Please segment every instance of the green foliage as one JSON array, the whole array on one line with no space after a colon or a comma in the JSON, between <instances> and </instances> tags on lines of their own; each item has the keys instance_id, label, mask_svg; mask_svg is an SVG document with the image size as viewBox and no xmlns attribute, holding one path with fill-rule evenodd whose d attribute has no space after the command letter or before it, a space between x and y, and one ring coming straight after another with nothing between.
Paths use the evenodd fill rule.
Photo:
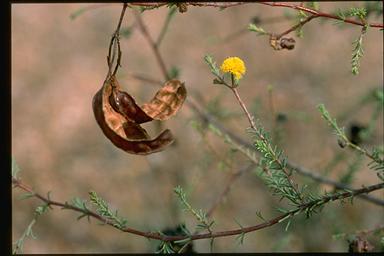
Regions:
<instances>
[{"instance_id":1,"label":"green foliage","mask_svg":"<svg viewBox=\"0 0 384 256\"><path fill-rule=\"evenodd\" d=\"M38 217L42 215L48 211L49 210L49 206L47 203L43 203L45 204L39 206L35 209L34 216L34 217L30 223L27 227L22 235L14 244L13 254L23 253L23 249L25 240L27 238L37 239L33 232L33 227L37 221Z\"/></svg>"},{"instance_id":2,"label":"green foliage","mask_svg":"<svg viewBox=\"0 0 384 256\"><path fill-rule=\"evenodd\" d=\"M36 237L33 233L33 229L32 231L33 226L36 222L36 219L33 219L26 229L22 235L14 244L13 254L23 253L23 250L25 239L28 238L36 239Z\"/></svg>"},{"instance_id":3,"label":"green foliage","mask_svg":"<svg viewBox=\"0 0 384 256\"><path fill-rule=\"evenodd\" d=\"M315 1L308 1L310 2L305 2L305 6L307 6L307 7L315 10L319 10L320 6L319 2Z\"/></svg>"},{"instance_id":4,"label":"green foliage","mask_svg":"<svg viewBox=\"0 0 384 256\"><path fill-rule=\"evenodd\" d=\"M369 167L377 172L377 176L383 181L384 181L384 145L379 146L381 147L376 147L374 148L372 153L373 159L368 165Z\"/></svg>"},{"instance_id":5,"label":"green foliage","mask_svg":"<svg viewBox=\"0 0 384 256\"><path fill-rule=\"evenodd\" d=\"M380 179L383 179L384 173L383 175L384 167L384 159L383 159L379 156L382 155L382 151L378 150L377 148L373 150L372 154L371 154L364 149L350 142L345 133L343 128L340 128L337 123L335 118L332 118L327 110L323 104L319 104L318 107L319 111L321 112L322 116L334 130L334 131L339 138L339 145L343 147L348 146L361 153L366 155L372 159L368 166L372 169L378 172L377 174Z\"/></svg>"},{"instance_id":6,"label":"green foliage","mask_svg":"<svg viewBox=\"0 0 384 256\"><path fill-rule=\"evenodd\" d=\"M299 204L300 200L291 185L288 181L286 175L282 172L278 170L272 170L267 173L265 172L261 172L260 175L263 179L266 184L271 190L274 196L275 195L279 196L282 198L286 198L295 204Z\"/></svg>"},{"instance_id":7,"label":"green foliage","mask_svg":"<svg viewBox=\"0 0 384 256\"><path fill-rule=\"evenodd\" d=\"M171 242L167 241L161 241L161 245L160 243L159 250L155 252L157 253L166 254L176 253L173 247Z\"/></svg>"},{"instance_id":8,"label":"green foliage","mask_svg":"<svg viewBox=\"0 0 384 256\"><path fill-rule=\"evenodd\" d=\"M240 234L236 236L236 240L238 244L242 245L244 242L244 240L246 233L243 232L241 233ZM240 228L241 229L245 228L235 219L234 220Z\"/></svg>"},{"instance_id":9,"label":"green foliage","mask_svg":"<svg viewBox=\"0 0 384 256\"><path fill-rule=\"evenodd\" d=\"M96 209L96 210L98 214L104 217L108 220L112 221L113 226L114 226L120 229L124 229L126 227L127 221L127 220L123 218L118 216L118 214L117 209L114 213L110 210L108 205L105 200L98 196L96 192L92 191L89 192L90 200L97 208Z\"/></svg>"},{"instance_id":10,"label":"green foliage","mask_svg":"<svg viewBox=\"0 0 384 256\"><path fill-rule=\"evenodd\" d=\"M289 179L286 172L287 164L287 158L284 156L283 151L276 146L272 146L271 141L269 134L265 131L261 125L259 124L256 131L250 128L250 132L254 138L254 146L262 155L261 161L261 165L268 169L268 172L263 172L261 173L267 186L272 190L273 194L286 198L296 205L300 204L302 200L302 195L294 188Z\"/></svg>"},{"instance_id":11,"label":"green foliage","mask_svg":"<svg viewBox=\"0 0 384 256\"><path fill-rule=\"evenodd\" d=\"M363 36L366 32L367 28L367 26L364 26L361 33L358 38L354 41L353 41L352 45L354 46L352 54L352 58L351 65L352 63L352 68L351 70L354 75L356 75L359 73L360 61L360 60L364 53L363 46Z\"/></svg>"},{"instance_id":12,"label":"green foliage","mask_svg":"<svg viewBox=\"0 0 384 256\"><path fill-rule=\"evenodd\" d=\"M209 230L207 231L211 233L211 232L210 228L214 225L214 221L209 221L207 217L207 215L203 210L199 209L200 210L195 210L188 202L186 198L186 195L182 187L178 186L174 188L174 191L185 208L182 210L187 211L189 211L195 216L199 223L198 222L196 230Z\"/></svg>"},{"instance_id":13,"label":"green foliage","mask_svg":"<svg viewBox=\"0 0 384 256\"><path fill-rule=\"evenodd\" d=\"M205 61L208 65L213 75L214 75L218 77L220 77L220 71L216 64L217 63L213 60L212 56L208 55L205 55L204 59ZM217 83L216 78L214 81L214 84Z\"/></svg>"},{"instance_id":14,"label":"green foliage","mask_svg":"<svg viewBox=\"0 0 384 256\"><path fill-rule=\"evenodd\" d=\"M344 11L340 9L339 8L336 14L340 19L344 20L348 18L349 17L355 17L359 18L363 20L366 16L367 14L367 10L364 8L360 8L352 7L349 9Z\"/></svg>"},{"instance_id":15,"label":"green foliage","mask_svg":"<svg viewBox=\"0 0 384 256\"><path fill-rule=\"evenodd\" d=\"M182 225L178 225L175 229L163 231L163 233L161 234L168 235L181 235L186 236L188 237L184 239L171 242L172 249L176 252L179 253L189 253L193 252L193 248L192 241L190 238L191 234L192 235L188 229L186 228L185 224L180 224Z\"/></svg>"},{"instance_id":16,"label":"green foliage","mask_svg":"<svg viewBox=\"0 0 384 256\"><path fill-rule=\"evenodd\" d=\"M265 219L262 215L261 211L257 211L256 214L261 220L265 221Z\"/></svg>"},{"instance_id":17,"label":"green foliage","mask_svg":"<svg viewBox=\"0 0 384 256\"><path fill-rule=\"evenodd\" d=\"M321 112L322 116L327 122L334 130L336 134L342 142L346 143L350 142L349 141L345 133L344 128L340 128L337 123L336 118L332 118L327 110L324 105L325 104L319 104L318 107L319 111Z\"/></svg>"},{"instance_id":18,"label":"green foliage","mask_svg":"<svg viewBox=\"0 0 384 256\"><path fill-rule=\"evenodd\" d=\"M365 18L367 14L367 10L365 8L361 8L351 7L350 9L346 11L345 15L351 17L357 17L361 19L364 19Z\"/></svg>"},{"instance_id":19,"label":"green foliage","mask_svg":"<svg viewBox=\"0 0 384 256\"><path fill-rule=\"evenodd\" d=\"M76 219L79 220L84 217L87 217L89 222L89 213L88 215L89 210L87 206L87 201L77 197L76 197L71 200L70 205L71 205L80 209L83 210L83 213Z\"/></svg>"},{"instance_id":20,"label":"green foliage","mask_svg":"<svg viewBox=\"0 0 384 256\"><path fill-rule=\"evenodd\" d=\"M298 24L302 22L304 22L304 20L308 18L308 16L305 12L300 10L300 11L297 12L296 23ZM301 38L303 37L303 33L302 26L299 26L295 31L297 37Z\"/></svg>"},{"instance_id":21,"label":"green foliage","mask_svg":"<svg viewBox=\"0 0 384 256\"><path fill-rule=\"evenodd\" d=\"M270 34L263 29L264 28L259 27L254 24L250 23L248 26L248 30L251 31L258 33L256 34L260 36L261 35L266 35Z\"/></svg>"}]
</instances>

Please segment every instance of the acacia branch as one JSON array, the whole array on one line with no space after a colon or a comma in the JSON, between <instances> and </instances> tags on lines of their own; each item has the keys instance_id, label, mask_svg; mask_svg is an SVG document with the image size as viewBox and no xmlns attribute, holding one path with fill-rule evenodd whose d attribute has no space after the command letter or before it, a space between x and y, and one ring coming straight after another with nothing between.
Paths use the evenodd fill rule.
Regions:
<instances>
[{"instance_id":1,"label":"acacia branch","mask_svg":"<svg viewBox=\"0 0 384 256\"><path fill-rule=\"evenodd\" d=\"M167 3L167 2L162 3L152 2L154 3L146 2L132 2L128 4L134 6L148 7L155 8L160 7L168 4Z\"/></svg>"},{"instance_id":2,"label":"acacia branch","mask_svg":"<svg viewBox=\"0 0 384 256\"><path fill-rule=\"evenodd\" d=\"M319 17L321 17L316 15L312 15L308 17L302 21L285 31L281 33L278 35L277 35L276 39L279 39L285 35L289 34L290 32L294 31L310 21L315 18Z\"/></svg>"},{"instance_id":3,"label":"acacia branch","mask_svg":"<svg viewBox=\"0 0 384 256\"><path fill-rule=\"evenodd\" d=\"M27 185L22 183L20 179L12 178L12 184L16 187L28 192L35 197L43 201L49 206L55 206L74 211L79 212L99 220L103 223L111 226L123 232L129 233L151 239L166 241L174 241L187 239L191 240L195 240L229 236L244 234L272 226L309 209L314 207L323 205L329 202L343 199L367 193L384 188L384 183L381 183L355 190L341 193L337 193L327 196L325 196L302 205L297 208L279 216L257 225L237 229L218 232L199 234L188 236L176 235L178 236L166 236L156 232L146 232L131 228L128 227L120 228L112 221L88 209L83 209L69 204L51 200L50 198L43 196L35 191Z\"/></svg>"},{"instance_id":4,"label":"acacia branch","mask_svg":"<svg viewBox=\"0 0 384 256\"><path fill-rule=\"evenodd\" d=\"M112 36L110 43L109 48L107 59L108 67L109 67L107 77L107 79L111 76L116 74L117 71L119 66L121 66L121 58L122 54L120 44L120 31L121 25L125 14L126 8L129 6L125 3L124 2L123 6L118 23L117 27L115 31ZM112 66L115 60L116 56L117 53L116 67L115 65L115 67L113 73L112 72Z\"/></svg>"},{"instance_id":5,"label":"acacia branch","mask_svg":"<svg viewBox=\"0 0 384 256\"><path fill-rule=\"evenodd\" d=\"M242 147L247 150L254 151L252 144L249 143L237 135L233 133L223 125L212 115L201 110L193 100L191 100L191 96L187 99L185 104L191 108L199 117L201 119L211 124L222 133L229 138L240 147ZM299 174L306 177L310 178L320 183L330 185L338 189L346 189L351 190L352 188L342 183L337 182L333 180L317 175L315 171L312 171L293 162L288 159L287 164L288 168L295 170ZM373 197L369 195L359 195L359 198L369 201L380 206L384 206L384 201L380 199ZM258 160L249 158L257 164L258 164Z\"/></svg>"},{"instance_id":6,"label":"acacia branch","mask_svg":"<svg viewBox=\"0 0 384 256\"><path fill-rule=\"evenodd\" d=\"M251 126L261 140L267 145L270 150L270 152L274 152L270 143L269 142L256 126L252 117L240 96L238 92L237 88L232 86L230 88L234 94L241 107L246 115ZM295 192L297 197L302 201L303 201L302 195L299 193L297 183L296 185L292 179L291 179L289 170L285 167L279 158L275 155L274 156L275 160L281 168L281 169L284 173L286 176L288 182Z\"/></svg>"},{"instance_id":7,"label":"acacia branch","mask_svg":"<svg viewBox=\"0 0 384 256\"><path fill-rule=\"evenodd\" d=\"M258 2L256 3L274 7L284 7L297 10L303 11L307 13L309 13L316 16L316 17L320 17L338 20L351 24L361 26L366 26L378 28L384 28L384 24L380 23L366 23L362 21L360 21L349 19L343 19L340 17L336 15L331 14L322 12L312 9L298 5L286 3L275 2L271 3L267 2Z\"/></svg>"},{"instance_id":8,"label":"acacia branch","mask_svg":"<svg viewBox=\"0 0 384 256\"><path fill-rule=\"evenodd\" d=\"M316 17L320 17L338 20L351 24L361 26L367 26L377 28L384 28L384 23L366 23L362 21L359 21L351 19L342 19L342 18L332 14L318 11L313 9L302 6L301 4L299 5L289 3L273 2L230 2L226 3L214 2L186 2L187 5L203 7L212 7L225 8L243 5L252 3L265 5L273 7L281 7L293 9L301 11L312 14ZM161 4L157 3L130 3L130 5L134 5L148 7L154 7L152 8L160 7L166 5L166 3Z\"/></svg>"}]
</instances>

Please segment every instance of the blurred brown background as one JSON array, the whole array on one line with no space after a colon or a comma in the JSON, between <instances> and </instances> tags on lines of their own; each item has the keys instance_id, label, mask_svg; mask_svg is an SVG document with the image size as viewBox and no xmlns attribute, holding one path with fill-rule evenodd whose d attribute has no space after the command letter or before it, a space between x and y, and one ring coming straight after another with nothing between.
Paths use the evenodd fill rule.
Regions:
<instances>
[{"instance_id":1,"label":"blurred brown background","mask_svg":"<svg viewBox=\"0 0 384 256\"><path fill-rule=\"evenodd\" d=\"M239 152L233 156L232 167L222 167L222 158L230 160L230 147L208 131L205 139L192 127L191 121L199 118L185 105L176 116L165 123L164 127L171 129L177 139L176 144L162 152L147 156L130 155L116 148L103 135L94 118L91 105L93 95L101 87L107 71L106 58L110 37L115 30L121 9L121 4L108 4L86 12L72 21L69 15L91 4L12 4L12 154L20 167L22 180L42 194L51 191L52 200L68 201L74 197L88 198L88 191L93 190L108 201L111 207L128 219L128 226L143 230L161 230L184 221L192 232L197 222L189 212L183 212L172 190L177 185L181 185L187 193L189 201L195 208L207 210L222 190L230 173L249 163ZM239 88L245 102L269 130L271 123L267 86L273 85L274 109L287 115L287 121L282 125L283 139L280 144L290 159L320 174L331 159L341 151L332 132L321 118L316 106L323 102L333 116L342 114L372 89L383 86L383 36L377 29L370 28L364 38L364 51L359 76L352 75L350 69L352 43L359 35L361 28L350 24L338 26L331 20L316 19L304 26L304 38L296 40L296 48L291 51L275 51L269 46L268 39L249 32L224 43L222 39L246 27L252 17L266 18L283 16L288 10L252 4L225 9L190 7L186 13L176 13L160 48L168 68L176 65L180 70L180 80L185 81L189 95L202 94L201 107L208 109L207 104L219 96L221 110L233 113L233 117L222 120L225 125L243 138L251 141L245 130L249 125L229 89L211 84L213 77L203 59L205 54L212 54L219 65L227 56L238 56L244 60L247 70ZM321 213L307 221L302 215L294 219L288 232L284 231L284 224L247 234L243 245L238 245L234 237L216 238L213 252L325 251L346 251L347 243L343 240L333 240L332 235L338 232L352 233L357 230L373 228L382 222L383 208L356 198L353 205L336 202L326 206ZM90 224L84 219L76 222L77 213L57 208L40 217L33 229L38 240L25 240L24 253L154 252L157 242L121 232L92 220ZM247 172L236 181L226 199L214 212L215 231L238 228L234 218L246 227L260 222L255 213L260 210L267 219L278 214L274 208L279 205L278 198L273 197L254 172ZM162 75L149 46L136 26L130 37L122 39L123 60L118 77L124 88L141 104L153 96L158 88L129 76L137 72L162 81ZM22 192L13 190L13 242L19 238L33 217L34 210L41 202L35 199L17 200ZM152 36L157 38L169 9L162 8L144 12L142 16ZM355 188L379 182L375 174L365 166L369 161L365 159L352 184ZM373 110L372 103L355 112L340 125L347 126L353 121L367 125ZM295 23L287 18L284 22L260 24L265 30L278 33L284 31ZM328 11L362 5L360 1L335 3L320 3L321 10ZM329 176L337 180L357 155L349 151L344 161ZM383 119L381 114L368 147L383 142ZM195 251L209 253L209 240L194 241ZM132 25L136 20L128 8L122 28ZM370 15L369 22L382 22L382 16ZM310 180L294 176L300 184L313 184ZM384 200L382 191L371 194ZM146 126L155 135L154 123ZM321 186L320 191L326 189L331 191L331 187ZM206 141L219 155L213 154Z\"/></svg>"}]
</instances>

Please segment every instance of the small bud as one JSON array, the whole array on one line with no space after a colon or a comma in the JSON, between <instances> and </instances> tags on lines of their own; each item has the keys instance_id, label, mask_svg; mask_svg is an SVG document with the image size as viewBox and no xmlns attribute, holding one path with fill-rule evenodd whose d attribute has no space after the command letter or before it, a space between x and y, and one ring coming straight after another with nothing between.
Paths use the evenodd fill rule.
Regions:
<instances>
[{"instance_id":1,"label":"small bud","mask_svg":"<svg viewBox=\"0 0 384 256\"><path fill-rule=\"evenodd\" d=\"M179 8L179 12L182 13L187 12L188 8L187 6L189 5L186 3L177 3L177 7Z\"/></svg>"}]
</instances>

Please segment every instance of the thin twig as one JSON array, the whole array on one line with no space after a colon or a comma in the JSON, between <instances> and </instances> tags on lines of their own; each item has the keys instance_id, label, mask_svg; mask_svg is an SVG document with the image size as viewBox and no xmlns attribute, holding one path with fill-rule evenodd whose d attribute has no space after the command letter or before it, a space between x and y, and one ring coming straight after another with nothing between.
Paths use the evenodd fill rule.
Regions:
<instances>
[{"instance_id":1,"label":"thin twig","mask_svg":"<svg viewBox=\"0 0 384 256\"><path fill-rule=\"evenodd\" d=\"M346 23L349 23L355 25L362 26L366 26L378 28L384 28L384 24L380 23L367 23L359 21L348 19L342 19L342 18L332 14L322 12L305 7L293 4L284 3L276 2L271 3L265 2L256 2L256 3L270 6L275 7L284 7L302 11L309 13L318 17L321 17L333 19L340 20Z\"/></svg>"},{"instance_id":2,"label":"thin twig","mask_svg":"<svg viewBox=\"0 0 384 256\"><path fill-rule=\"evenodd\" d=\"M293 9L303 11L319 17L327 18L331 19L340 20L346 23L361 26L367 26L377 28L384 28L384 23L367 23L360 21L349 19L342 19L342 18L332 14L322 12L309 8L299 5L287 3L273 2L230 2L226 3L212 2L186 2L187 6L188 5L203 7L212 7L225 8L243 5L248 4L261 4L273 7L281 7ZM130 5L144 6L149 7L159 7L166 4L150 3L130 3Z\"/></svg>"},{"instance_id":3,"label":"thin twig","mask_svg":"<svg viewBox=\"0 0 384 256\"><path fill-rule=\"evenodd\" d=\"M319 17L321 17L316 15L312 15L306 18L306 19L302 21L285 31L281 33L276 36L276 39L279 39L285 35L289 34L290 32L294 31L310 21L315 18Z\"/></svg>"},{"instance_id":4,"label":"thin twig","mask_svg":"<svg viewBox=\"0 0 384 256\"><path fill-rule=\"evenodd\" d=\"M374 161L378 163L383 165L384 163L384 159L380 159L376 158L369 152L365 149L349 141L349 139L347 139L347 146L348 146L353 149L363 154Z\"/></svg>"},{"instance_id":5,"label":"thin twig","mask_svg":"<svg viewBox=\"0 0 384 256\"><path fill-rule=\"evenodd\" d=\"M115 31L112 36L110 43L109 48L107 59L108 67L109 67L107 77L106 79L109 79L110 77L115 75L117 71L119 66L121 66L121 58L122 54L120 44L120 40L119 36L121 26L127 6L128 6L127 3L124 3L116 30ZM116 65L113 72L112 71L112 66L115 60L116 54L117 51L117 58Z\"/></svg>"},{"instance_id":6,"label":"thin twig","mask_svg":"<svg viewBox=\"0 0 384 256\"><path fill-rule=\"evenodd\" d=\"M244 103L240 96L236 87L231 87L231 89L235 96L241 107L245 113L253 130L255 131L258 136L269 148L271 152L274 152L271 145L262 133L257 128L252 117ZM290 177L290 171L286 169L279 158L274 156L276 161L281 168L281 169L285 174L287 178L288 181L301 201L303 200L302 195L299 193L297 183L296 185Z\"/></svg>"},{"instance_id":7,"label":"thin twig","mask_svg":"<svg viewBox=\"0 0 384 256\"><path fill-rule=\"evenodd\" d=\"M208 122L221 132L227 136L233 141L246 149L254 152L253 146L249 143L237 135L233 133L220 123L216 118L202 110L198 107L196 103L192 100L191 96L187 99L185 104L189 107L203 120ZM316 171L312 171L305 168L289 160L287 162L287 167L296 171L296 173L314 180L321 183L331 185L339 189L346 189L351 190L352 188L343 184L321 176L316 174ZM380 199L373 197L369 195L359 195L360 198L381 206L384 206L384 201ZM259 164L257 160L249 158L257 164Z\"/></svg>"},{"instance_id":8,"label":"thin twig","mask_svg":"<svg viewBox=\"0 0 384 256\"><path fill-rule=\"evenodd\" d=\"M99 220L103 223L111 226L121 231L148 238L165 241L174 241L186 239L195 240L211 238L237 235L251 232L272 226L298 214L306 210L315 206L319 206L332 201L339 200L367 193L384 188L384 183L380 183L352 191L348 191L343 193L338 193L327 196L321 198L302 205L295 209L270 220L257 225L246 227L239 229L217 232L198 234L189 236L176 235L178 236L164 236L157 232L145 232L128 227L120 228L112 221L102 216L97 213L87 209L87 210L68 204L67 202L63 203L56 201L54 201L37 193L27 185L23 184L20 179L12 178L12 182L14 186L32 194L35 197L41 200L50 206L57 206L66 209L82 213Z\"/></svg>"},{"instance_id":9,"label":"thin twig","mask_svg":"<svg viewBox=\"0 0 384 256\"><path fill-rule=\"evenodd\" d=\"M207 218L210 218L217 207L221 202L227 195L229 192L232 185L243 173L247 172L252 169L255 165L255 164L251 163L253 164L248 165L237 171L231 174L223 190L213 203L209 209L207 213Z\"/></svg>"},{"instance_id":10,"label":"thin twig","mask_svg":"<svg viewBox=\"0 0 384 256\"><path fill-rule=\"evenodd\" d=\"M155 8L160 7L168 4L166 2L164 3L159 3L155 2L151 3L146 2L142 3L138 2L132 2L130 3L129 4L129 5L136 6L148 7Z\"/></svg>"},{"instance_id":11,"label":"thin twig","mask_svg":"<svg viewBox=\"0 0 384 256\"><path fill-rule=\"evenodd\" d=\"M163 82L159 80L152 78L149 77L145 75L133 73L130 73L127 75L138 80L146 82L152 84L160 86L164 85L163 84Z\"/></svg>"},{"instance_id":12,"label":"thin twig","mask_svg":"<svg viewBox=\"0 0 384 256\"><path fill-rule=\"evenodd\" d=\"M231 33L222 39L220 43L223 44L227 43L232 40L238 38L242 35L243 35L250 31L249 30L248 28L245 28L241 29L232 33ZM254 25L258 25L263 24L263 25L268 24L280 22L285 21L287 18L284 16L276 16L278 17L274 17L264 18L259 21ZM269 35L270 35L270 33L266 33Z\"/></svg>"},{"instance_id":13,"label":"thin twig","mask_svg":"<svg viewBox=\"0 0 384 256\"><path fill-rule=\"evenodd\" d=\"M140 29L150 45L155 55L157 61L160 67L165 80L169 80L169 75L167 71L167 69L156 44L149 33L142 19L140 14L136 11L133 11L140 28Z\"/></svg>"},{"instance_id":14,"label":"thin twig","mask_svg":"<svg viewBox=\"0 0 384 256\"><path fill-rule=\"evenodd\" d=\"M187 2L188 5L203 7L210 7L225 8L237 6L252 3L250 2L230 2L226 3L214 2Z\"/></svg>"}]
</instances>

